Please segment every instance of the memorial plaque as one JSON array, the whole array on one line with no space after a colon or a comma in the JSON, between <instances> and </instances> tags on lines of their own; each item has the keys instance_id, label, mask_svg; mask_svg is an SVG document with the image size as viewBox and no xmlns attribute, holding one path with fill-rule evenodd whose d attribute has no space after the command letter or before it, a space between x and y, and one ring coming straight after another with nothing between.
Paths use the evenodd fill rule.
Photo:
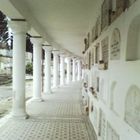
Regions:
<instances>
[{"instance_id":1,"label":"memorial plaque","mask_svg":"<svg viewBox=\"0 0 140 140\"><path fill-rule=\"evenodd\" d=\"M92 59L91 54L91 50L89 53L89 68L90 70L92 65L91 64L91 57Z\"/></svg>"},{"instance_id":2,"label":"memorial plaque","mask_svg":"<svg viewBox=\"0 0 140 140\"><path fill-rule=\"evenodd\" d=\"M94 65L94 48L92 48L92 65Z\"/></svg>"},{"instance_id":3,"label":"memorial plaque","mask_svg":"<svg viewBox=\"0 0 140 140\"><path fill-rule=\"evenodd\" d=\"M99 42L95 47L95 63L99 64L97 63L99 63L99 59L100 51Z\"/></svg>"},{"instance_id":4,"label":"memorial plaque","mask_svg":"<svg viewBox=\"0 0 140 140\"><path fill-rule=\"evenodd\" d=\"M110 13L111 19L111 24L117 17L117 11L116 13L117 9L117 0L112 0L112 4Z\"/></svg>"},{"instance_id":5,"label":"memorial plaque","mask_svg":"<svg viewBox=\"0 0 140 140\"><path fill-rule=\"evenodd\" d=\"M125 11L125 10L128 6L128 1L130 0L113 0L112 2L111 11L110 9L110 14L111 22L112 22L119 16L120 16L123 11Z\"/></svg>"},{"instance_id":6,"label":"memorial plaque","mask_svg":"<svg viewBox=\"0 0 140 140\"><path fill-rule=\"evenodd\" d=\"M123 11L125 11L126 7L127 9L128 2L127 1L129 0L117 0L116 2L116 6L117 10L116 12L118 17Z\"/></svg>"},{"instance_id":7,"label":"memorial plaque","mask_svg":"<svg viewBox=\"0 0 140 140\"><path fill-rule=\"evenodd\" d=\"M92 42L94 42L95 38L95 25L92 29Z\"/></svg>"},{"instance_id":8,"label":"memorial plaque","mask_svg":"<svg viewBox=\"0 0 140 140\"><path fill-rule=\"evenodd\" d=\"M99 84L100 80L98 76L97 79L97 90L96 88L97 92L99 92L99 88L100 82Z\"/></svg>"},{"instance_id":9,"label":"memorial plaque","mask_svg":"<svg viewBox=\"0 0 140 140\"><path fill-rule=\"evenodd\" d=\"M120 44L121 40L120 37L120 33L119 29L115 28L117 29L114 29L111 40L111 47L110 50L111 48L110 54L111 52L110 56L111 61L112 60L116 60L120 59Z\"/></svg>"},{"instance_id":10,"label":"memorial plaque","mask_svg":"<svg viewBox=\"0 0 140 140\"><path fill-rule=\"evenodd\" d=\"M100 62L99 61L99 48L100 47L96 46L96 63Z\"/></svg>"},{"instance_id":11,"label":"memorial plaque","mask_svg":"<svg viewBox=\"0 0 140 140\"><path fill-rule=\"evenodd\" d=\"M130 6L137 0L129 0L129 6Z\"/></svg>"},{"instance_id":12,"label":"memorial plaque","mask_svg":"<svg viewBox=\"0 0 140 140\"><path fill-rule=\"evenodd\" d=\"M98 33L98 38L100 36L101 32L101 17L100 15L97 19L97 23Z\"/></svg>"},{"instance_id":13,"label":"memorial plaque","mask_svg":"<svg viewBox=\"0 0 140 140\"><path fill-rule=\"evenodd\" d=\"M95 26L95 41L98 37L98 21L97 19Z\"/></svg>"},{"instance_id":14,"label":"memorial plaque","mask_svg":"<svg viewBox=\"0 0 140 140\"><path fill-rule=\"evenodd\" d=\"M104 38L101 42L102 52L102 58L104 62L104 63L108 64L108 55L109 49L108 51L109 42L109 38L108 37Z\"/></svg>"},{"instance_id":15,"label":"memorial plaque","mask_svg":"<svg viewBox=\"0 0 140 140\"><path fill-rule=\"evenodd\" d=\"M87 37L87 41L88 47L89 49L90 43L90 33L88 33Z\"/></svg>"},{"instance_id":16,"label":"memorial plaque","mask_svg":"<svg viewBox=\"0 0 140 140\"><path fill-rule=\"evenodd\" d=\"M86 59L87 69L89 69L89 53L87 53Z\"/></svg>"},{"instance_id":17,"label":"memorial plaque","mask_svg":"<svg viewBox=\"0 0 140 140\"><path fill-rule=\"evenodd\" d=\"M101 124L102 112L100 108L99 113L99 125L98 132L98 136L101 136Z\"/></svg>"},{"instance_id":18,"label":"memorial plaque","mask_svg":"<svg viewBox=\"0 0 140 140\"><path fill-rule=\"evenodd\" d=\"M100 113L101 121L101 125L100 130L101 128L100 132L102 140L106 140L105 139L106 134L105 136L106 132L106 121L105 116L102 110L100 110L101 112Z\"/></svg>"},{"instance_id":19,"label":"memorial plaque","mask_svg":"<svg viewBox=\"0 0 140 140\"><path fill-rule=\"evenodd\" d=\"M88 69L88 53L85 58L86 64L86 69Z\"/></svg>"},{"instance_id":20,"label":"memorial plaque","mask_svg":"<svg viewBox=\"0 0 140 140\"><path fill-rule=\"evenodd\" d=\"M109 18L109 12L111 8L111 0L104 0L103 4L102 5L102 11L101 24L101 28L102 30L107 27L110 23Z\"/></svg>"},{"instance_id":21,"label":"memorial plaque","mask_svg":"<svg viewBox=\"0 0 140 140\"><path fill-rule=\"evenodd\" d=\"M86 37L84 40L85 48L85 52L88 48L88 41Z\"/></svg>"}]
</instances>

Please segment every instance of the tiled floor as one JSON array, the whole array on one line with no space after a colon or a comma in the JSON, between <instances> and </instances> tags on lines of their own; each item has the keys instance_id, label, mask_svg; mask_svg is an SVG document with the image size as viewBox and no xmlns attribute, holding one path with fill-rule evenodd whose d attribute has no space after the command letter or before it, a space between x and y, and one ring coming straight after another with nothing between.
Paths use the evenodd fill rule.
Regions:
<instances>
[{"instance_id":1,"label":"tiled floor","mask_svg":"<svg viewBox=\"0 0 140 140\"><path fill-rule=\"evenodd\" d=\"M81 100L80 89L80 85L81 84L77 83L70 86L69 86L57 89L50 95L44 96L44 102L30 102L30 100L27 104L27 111L30 116L30 118L26 120L9 119L5 124L0 127L0 140L96 140L94 137L94 133L88 131L91 130L91 129L85 116L83 111L82 110Z\"/></svg>"}]
</instances>

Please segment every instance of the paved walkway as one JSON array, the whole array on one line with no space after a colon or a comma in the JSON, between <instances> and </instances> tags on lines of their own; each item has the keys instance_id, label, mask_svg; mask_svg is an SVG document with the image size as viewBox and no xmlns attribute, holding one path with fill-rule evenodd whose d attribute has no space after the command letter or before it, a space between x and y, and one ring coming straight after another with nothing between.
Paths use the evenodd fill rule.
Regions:
<instances>
[{"instance_id":1,"label":"paved walkway","mask_svg":"<svg viewBox=\"0 0 140 140\"><path fill-rule=\"evenodd\" d=\"M73 84L68 87L60 88L56 90L50 95L44 96L44 102L34 102L28 101L27 104L27 111L30 116L30 118L26 120L8 119L8 121L3 124L0 128L0 140L95 140L93 131L87 118L83 111L81 102L81 98L80 83L75 83L77 84Z\"/></svg>"},{"instance_id":2,"label":"paved walkway","mask_svg":"<svg viewBox=\"0 0 140 140\"><path fill-rule=\"evenodd\" d=\"M10 112L12 105L12 83L11 83L4 85L0 85L0 119L4 116ZM32 80L26 80L26 100L30 99L32 96L32 90L33 92L32 87Z\"/></svg>"}]
</instances>

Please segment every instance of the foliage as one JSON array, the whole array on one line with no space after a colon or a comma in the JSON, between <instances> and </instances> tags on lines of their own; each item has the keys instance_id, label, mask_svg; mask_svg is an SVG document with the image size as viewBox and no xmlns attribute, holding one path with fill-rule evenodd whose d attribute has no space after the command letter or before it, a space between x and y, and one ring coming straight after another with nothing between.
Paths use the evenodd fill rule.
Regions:
<instances>
[{"instance_id":1,"label":"foliage","mask_svg":"<svg viewBox=\"0 0 140 140\"><path fill-rule=\"evenodd\" d=\"M33 64L31 63L27 63L26 68L26 74L31 74L32 76L33 72Z\"/></svg>"},{"instance_id":2,"label":"foliage","mask_svg":"<svg viewBox=\"0 0 140 140\"><path fill-rule=\"evenodd\" d=\"M8 41L10 38L9 39L8 27L7 22L7 18L0 10L0 42L6 46L8 46Z\"/></svg>"}]
</instances>

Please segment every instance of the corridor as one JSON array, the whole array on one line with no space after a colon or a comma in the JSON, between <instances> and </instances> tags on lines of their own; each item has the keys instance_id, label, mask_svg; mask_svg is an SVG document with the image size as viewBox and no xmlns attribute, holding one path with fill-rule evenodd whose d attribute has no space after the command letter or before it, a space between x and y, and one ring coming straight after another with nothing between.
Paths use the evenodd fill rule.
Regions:
<instances>
[{"instance_id":1,"label":"corridor","mask_svg":"<svg viewBox=\"0 0 140 140\"><path fill-rule=\"evenodd\" d=\"M78 83L71 84L68 86L54 90L52 94L45 96L43 96L44 101L42 102L37 102L29 100L27 103L27 111L30 116L29 119L25 120L11 119L9 117L8 121L3 124L0 128L0 140L96 140L93 132L94 132L92 127L88 120L84 111L83 112L82 104L81 87L81 83L76 82Z\"/></svg>"}]
</instances>

